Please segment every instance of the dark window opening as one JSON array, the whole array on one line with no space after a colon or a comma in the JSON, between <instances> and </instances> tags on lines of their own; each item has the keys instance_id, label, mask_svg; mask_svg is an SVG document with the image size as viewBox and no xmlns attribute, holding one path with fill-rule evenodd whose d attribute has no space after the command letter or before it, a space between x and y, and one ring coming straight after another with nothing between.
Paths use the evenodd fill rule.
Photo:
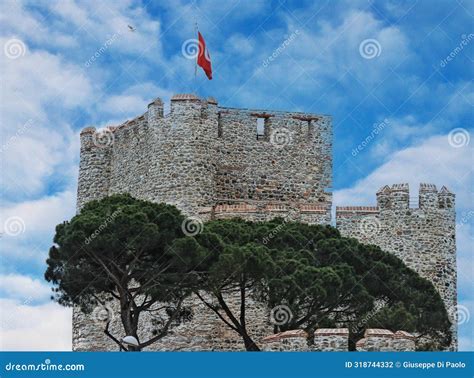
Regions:
<instances>
[{"instance_id":1,"label":"dark window opening","mask_svg":"<svg viewBox=\"0 0 474 378\"><path fill-rule=\"evenodd\" d=\"M260 118L257 118L257 140L263 140L265 136L265 125L266 119L262 117L258 117Z\"/></svg>"},{"instance_id":2,"label":"dark window opening","mask_svg":"<svg viewBox=\"0 0 474 378\"><path fill-rule=\"evenodd\" d=\"M221 114L220 113L218 114L217 129L218 138L222 137L223 133L222 126L221 118Z\"/></svg>"}]
</instances>

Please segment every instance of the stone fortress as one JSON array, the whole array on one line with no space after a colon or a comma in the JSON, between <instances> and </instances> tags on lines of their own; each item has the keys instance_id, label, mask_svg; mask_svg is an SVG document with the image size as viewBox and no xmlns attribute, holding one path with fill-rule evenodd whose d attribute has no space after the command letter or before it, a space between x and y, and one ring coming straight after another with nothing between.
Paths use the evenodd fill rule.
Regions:
<instances>
[{"instance_id":1,"label":"stone fortress","mask_svg":"<svg viewBox=\"0 0 474 378\"><path fill-rule=\"evenodd\" d=\"M128 193L140 199L173 204L189 217L200 221L237 217L255 221L283 217L314 224L331 224L332 192L332 121L330 116L295 112L268 111L220 107L214 98L202 99L188 93L172 96L169 114L165 115L162 101L157 99L148 105L148 112L119 126L100 131L90 126L82 130L77 205L78 211L88 201L117 193ZM408 266L433 283L444 301L453 325L453 349L457 349L456 294L455 197L445 186L438 191L433 184L420 184L417 208L411 198L407 183L382 187L376 194L377 204L372 207L364 206L336 207L336 225L342 235L356 238L362 242L374 244L402 259ZM196 298L190 298L187 304L193 307L193 316L191 320L171 329L170 334L149 348L155 350L244 350L239 336L226 326ZM249 319L255 319L249 328L252 336L264 350L300 350L301 330L296 330L284 335L272 335L273 326L267 309L255 302L248 312ZM93 315L84 315L75 308L73 316L73 350L116 350L115 344L104 335L102 325L97 323ZM358 343L357 350L400 350L413 348L398 340L411 340L411 336L401 331L394 334L386 330L366 330L365 341ZM322 350L347 350L340 338L345 336L345 328L319 331L327 344ZM144 333L152 331L145 317L140 327ZM111 331L120 334L121 327L118 320L113 322Z\"/></svg>"}]
</instances>

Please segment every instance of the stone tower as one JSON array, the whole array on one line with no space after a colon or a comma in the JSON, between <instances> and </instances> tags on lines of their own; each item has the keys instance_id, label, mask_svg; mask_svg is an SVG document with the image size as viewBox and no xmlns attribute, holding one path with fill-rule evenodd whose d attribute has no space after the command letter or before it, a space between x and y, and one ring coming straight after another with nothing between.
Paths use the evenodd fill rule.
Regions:
<instances>
[{"instance_id":1,"label":"stone tower","mask_svg":"<svg viewBox=\"0 0 474 378\"><path fill-rule=\"evenodd\" d=\"M236 213L252 219L266 219L293 209L302 220L315 223L330 223L332 166L332 133L330 117L321 115L228 108L219 107L214 99L202 100L193 95L175 95L171 100L171 114L164 116L162 100L158 99L149 104L147 113L117 127L111 127L101 133L92 128L85 128L81 134L81 158L79 175L78 210L87 201L115 193L127 192L138 198L173 204L187 214L206 219L232 216Z\"/></svg>"},{"instance_id":2,"label":"stone tower","mask_svg":"<svg viewBox=\"0 0 474 378\"><path fill-rule=\"evenodd\" d=\"M129 193L137 198L176 205L185 214L202 220L238 217L255 221L287 216L307 223L330 224L332 201L332 119L327 115L220 107L212 97L205 100L189 94L172 96L169 115L164 114L162 101L158 99L149 104L147 113L116 127L110 127L100 132L90 126L81 132L81 155L79 173L77 211L88 201L117 193ZM422 185L420 192L420 208L410 209L408 186L396 185L391 188L385 187L377 194L378 207L337 207L337 224L342 234L374 243L402 258L409 266L434 283L449 308L456 304L456 281L454 227L454 196L444 186L439 193L434 186ZM151 347L158 350L242 350L241 341L219 321L215 315L196 298L190 297L187 304L195 309L193 320L174 329L173 334ZM88 317L75 309L73 317L73 349L78 350L115 350L115 345L110 342L94 319L94 314ZM247 316L255 319L250 329L256 339L269 335L272 329L266 309L255 302ZM144 333L151 332L144 317L141 327ZM111 328L119 333L120 325L117 321ZM375 232L373 237L366 233Z\"/></svg>"},{"instance_id":3,"label":"stone tower","mask_svg":"<svg viewBox=\"0 0 474 378\"><path fill-rule=\"evenodd\" d=\"M377 206L371 207L336 207L336 226L343 236L354 237L362 242L377 245L385 251L392 253L404 261L406 265L414 270L423 277L431 281L439 292L444 302L453 326L453 349L457 349L457 317L456 313L457 297L456 247L455 238L455 196L444 186L438 191L434 184L420 184L417 208L409 205L417 205L411 203L408 184L396 184L391 187L387 186L382 187L377 193Z\"/></svg>"}]
</instances>

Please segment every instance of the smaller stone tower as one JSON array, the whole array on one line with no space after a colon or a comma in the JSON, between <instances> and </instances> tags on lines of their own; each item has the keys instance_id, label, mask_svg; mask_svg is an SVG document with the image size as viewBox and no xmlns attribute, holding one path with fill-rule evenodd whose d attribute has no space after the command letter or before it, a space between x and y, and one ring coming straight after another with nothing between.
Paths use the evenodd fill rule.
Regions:
<instances>
[{"instance_id":1,"label":"smaller stone tower","mask_svg":"<svg viewBox=\"0 0 474 378\"><path fill-rule=\"evenodd\" d=\"M423 277L431 281L441 295L453 325L453 349L457 349L457 317L456 313L457 295L456 285L457 281L456 261L455 226L455 196L444 185L438 193L436 185L421 183L419 189L418 208L410 207L410 197L408 184L398 184L382 187L377 193L377 206L373 207L364 206L336 207L336 226L343 236L353 237L365 243L377 245L386 251L394 254Z\"/></svg>"}]
</instances>

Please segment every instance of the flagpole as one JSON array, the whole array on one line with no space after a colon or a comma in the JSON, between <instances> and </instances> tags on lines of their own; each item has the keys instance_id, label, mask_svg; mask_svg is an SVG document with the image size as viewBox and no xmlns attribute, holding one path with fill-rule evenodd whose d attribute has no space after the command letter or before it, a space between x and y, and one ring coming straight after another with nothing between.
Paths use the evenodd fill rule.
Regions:
<instances>
[{"instance_id":1,"label":"flagpole","mask_svg":"<svg viewBox=\"0 0 474 378\"><path fill-rule=\"evenodd\" d=\"M196 96L197 94L197 64L198 56L197 54L195 61L194 74L194 89ZM198 25L196 20L194 24L195 28L195 36L198 37ZM198 40L198 53L199 55L199 38Z\"/></svg>"}]
</instances>

